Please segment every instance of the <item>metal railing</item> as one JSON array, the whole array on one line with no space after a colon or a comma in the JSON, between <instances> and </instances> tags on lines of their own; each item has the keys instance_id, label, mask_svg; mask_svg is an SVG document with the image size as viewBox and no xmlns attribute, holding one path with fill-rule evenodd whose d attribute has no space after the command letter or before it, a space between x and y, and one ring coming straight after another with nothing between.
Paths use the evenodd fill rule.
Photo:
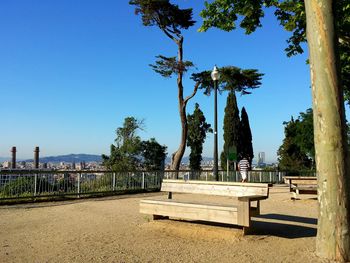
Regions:
<instances>
[{"instance_id":1,"label":"metal railing","mask_svg":"<svg viewBox=\"0 0 350 263\"><path fill-rule=\"evenodd\" d=\"M256 170L252 170L248 172L248 182L259 183L271 183L275 184L284 183L284 177L292 175L309 176L315 176L315 171L272 171ZM212 170L193 171L183 170L178 171L172 170L166 170L164 173L164 178L169 179L199 180L210 181L214 181L215 177ZM218 171L219 177L219 181L236 182L241 182L242 178L239 171L228 171L230 172L222 170Z\"/></svg>"},{"instance_id":2,"label":"metal railing","mask_svg":"<svg viewBox=\"0 0 350 263\"><path fill-rule=\"evenodd\" d=\"M187 171L184 170L180 171L164 171L164 178L169 179L174 179L195 180L214 181L215 177L212 170L192 171ZM248 171L248 182L255 182L278 183L283 183L283 176L285 176L285 172L277 171L253 171ZM234 182L240 182L242 179L240 173L237 171L229 171L229 172L221 170L218 171L219 175L219 181Z\"/></svg>"},{"instance_id":3,"label":"metal railing","mask_svg":"<svg viewBox=\"0 0 350 263\"><path fill-rule=\"evenodd\" d=\"M138 191L151 190L159 190L161 186L161 182L163 178L172 179L197 180L215 181L212 170L193 171L185 170L176 171L172 170L158 171L146 171L124 172L77 170L70 171L44 170L15 170L0 170L0 200L11 199L63 196L74 196L78 197L86 195L106 193L114 193ZM271 171L253 170L248 172L248 182L280 183L284 183L283 177L289 175L295 175L295 172L279 171ZM219 170L219 181L240 182L242 177L238 171L228 171ZM299 172L299 175L308 176L315 176L315 172L309 171L307 173Z\"/></svg>"},{"instance_id":4,"label":"metal railing","mask_svg":"<svg viewBox=\"0 0 350 263\"><path fill-rule=\"evenodd\" d=\"M141 190L159 190L161 182L164 172L150 172L146 171L136 172L127 172L95 171L89 171L85 170L77 171L64 171L42 170L0 170L0 200L5 199L39 197L62 196L66 196L70 195L79 197L85 195L101 193L126 192Z\"/></svg>"}]
</instances>

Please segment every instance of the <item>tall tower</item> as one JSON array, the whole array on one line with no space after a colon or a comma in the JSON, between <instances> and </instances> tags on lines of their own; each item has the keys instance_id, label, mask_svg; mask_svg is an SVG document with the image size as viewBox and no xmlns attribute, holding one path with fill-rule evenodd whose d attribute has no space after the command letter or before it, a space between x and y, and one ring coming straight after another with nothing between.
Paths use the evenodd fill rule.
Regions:
<instances>
[{"instance_id":1,"label":"tall tower","mask_svg":"<svg viewBox=\"0 0 350 263\"><path fill-rule=\"evenodd\" d=\"M265 152L259 152L258 155L258 165L261 164L265 163Z\"/></svg>"},{"instance_id":2,"label":"tall tower","mask_svg":"<svg viewBox=\"0 0 350 263\"><path fill-rule=\"evenodd\" d=\"M34 154L34 168L37 169L39 168L39 147L35 147Z\"/></svg>"},{"instance_id":3,"label":"tall tower","mask_svg":"<svg viewBox=\"0 0 350 263\"><path fill-rule=\"evenodd\" d=\"M14 169L16 168L16 147L14 147L16 146L12 147L11 151L12 153L12 157L11 168Z\"/></svg>"}]
</instances>

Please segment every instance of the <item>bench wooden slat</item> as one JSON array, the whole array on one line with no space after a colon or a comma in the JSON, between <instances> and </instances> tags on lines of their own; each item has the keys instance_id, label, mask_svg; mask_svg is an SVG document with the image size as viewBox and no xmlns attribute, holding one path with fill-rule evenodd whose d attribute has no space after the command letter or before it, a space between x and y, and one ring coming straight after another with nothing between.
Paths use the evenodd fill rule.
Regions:
<instances>
[{"instance_id":1,"label":"bench wooden slat","mask_svg":"<svg viewBox=\"0 0 350 263\"><path fill-rule=\"evenodd\" d=\"M300 179L301 180L297 179L291 179L290 182L290 184L306 185L315 184L317 184L317 179L308 179L310 180Z\"/></svg>"},{"instance_id":2,"label":"bench wooden slat","mask_svg":"<svg viewBox=\"0 0 350 263\"><path fill-rule=\"evenodd\" d=\"M177 202L173 200L166 201L146 200L142 200L140 203L140 212L142 213L158 215L171 217L176 218L192 220L200 220L204 221L224 223L229 224L238 224L238 208L233 206L223 206L203 204L190 203L182 202ZM240 225L248 225L248 223Z\"/></svg>"},{"instance_id":3,"label":"bench wooden slat","mask_svg":"<svg viewBox=\"0 0 350 263\"><path fill-rule=\"evenodd\" d=\"M240 183L211 182L195 181L186 181L174 183L174 180L163 180L161 191L174 192L182 193L203 194L209 195L228 196L234 197L243 196L250 196L255 195L264 196L268 196L268 184L262 184Z\"/></svg>"}]
</instances>

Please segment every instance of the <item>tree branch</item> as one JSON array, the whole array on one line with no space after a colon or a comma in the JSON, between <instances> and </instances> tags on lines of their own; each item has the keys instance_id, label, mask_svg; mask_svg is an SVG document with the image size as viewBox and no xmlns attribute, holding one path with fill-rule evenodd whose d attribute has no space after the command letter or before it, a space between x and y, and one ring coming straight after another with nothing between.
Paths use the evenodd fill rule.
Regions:
<instances>
[{"instance_id":1,"label":"tree branch","mask_svg":"<svg viewBox=\"0 0 350 263\"><path fill-rule=\"evenodd\" d=\"M164 28L160 27L161 30L171 39L177 44L178 44L179 40L177 39L172 35Z\"/></svg>"},{"instance_id":2,"label":"tree branch","mask_svg":"<svg viewBox=\"0 0 350 263\"><path fill-rule=\"evenodd\" d=\"M153 18L156 22L158 26L166 35L167 36L171 39L176 43L178 43L179 40L174 37L171 33L175 33L174 34L176 33L171 31L171 30L165 28L162 24L160 18L160 14L156 11L157 16L153 16ZM169 32L170 31L170 34Z\"/></svg>"},{"instance_id":3,"label":"tree branch","mask_svg":"<svg viewBox=\"0 0 350 263\"><path fill-rule=\"evenodd\" d=\"M194 97L197 91L200 84L200 82L196 82L194 89L192 94L188 96L184 99L184 104L186 107L187 102L192 98Z\"/></svg>"}]
</instances>

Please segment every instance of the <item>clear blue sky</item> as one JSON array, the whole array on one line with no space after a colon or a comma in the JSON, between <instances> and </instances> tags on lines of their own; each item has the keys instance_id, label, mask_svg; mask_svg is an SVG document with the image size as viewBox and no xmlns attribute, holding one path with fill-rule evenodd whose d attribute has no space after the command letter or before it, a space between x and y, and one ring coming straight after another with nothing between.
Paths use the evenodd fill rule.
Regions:
<instances>
[{"instance_id":1,"label":"clear blue sky","mask_svg":"<svg viewBox=\"0 0 350 263\"><path fill-rule=\"evenodd\" d=\"M176 78L165 79L153 72L148 65L154 62L155 55L176 56L176 45L156 27L143 27L140 16L134 14L133 7L128 5L128 1L102 0L1 0L0 5L0 83L1 93L0 156L9 156L11 146L17 146L17 158L32 158L34 146L40 146L42 156L76 153L109 154L109 148L115 137L115 129L121 126L125 117L132 116L145 120L146 131L139 134L143 139L156 138L158 142L167 146L169 155L177 149L180 139L180 122L178 112ZM311 106L311 96L309 68L305 63L308 54L287 58L284 51L289 33L284 31L273 16L272 10L267 12L263 22L263 27L247 37L242 30L227 32L212 29L205 33L196 32L201 23L199 11L203 9L203 1L176 0L180 7L193 7L196 25L184 33L184 58L194 62L199 71L213 68L214 64L221 66L232 65L244 68L255 68L264 73L261 88L254 90L253 95L237 96L239 108L244 106L248 113L252 130L255 155L261 151L265 151L267 161L276 161L276 152L284 137L283 123ZM200 90L188 105L188 112L192 114L195 101L199 103L209 123L213 124L213 97L206 97ZM218 99L219 151L222 147L222 123L227 94L223 93ZM212 133L205 143L203 156L212 156L213 139ZM184 83L186 96L191 93L194 84L186 74ZM187 148L185 155L190 154Z\"/></svg>"}]
</instances>

